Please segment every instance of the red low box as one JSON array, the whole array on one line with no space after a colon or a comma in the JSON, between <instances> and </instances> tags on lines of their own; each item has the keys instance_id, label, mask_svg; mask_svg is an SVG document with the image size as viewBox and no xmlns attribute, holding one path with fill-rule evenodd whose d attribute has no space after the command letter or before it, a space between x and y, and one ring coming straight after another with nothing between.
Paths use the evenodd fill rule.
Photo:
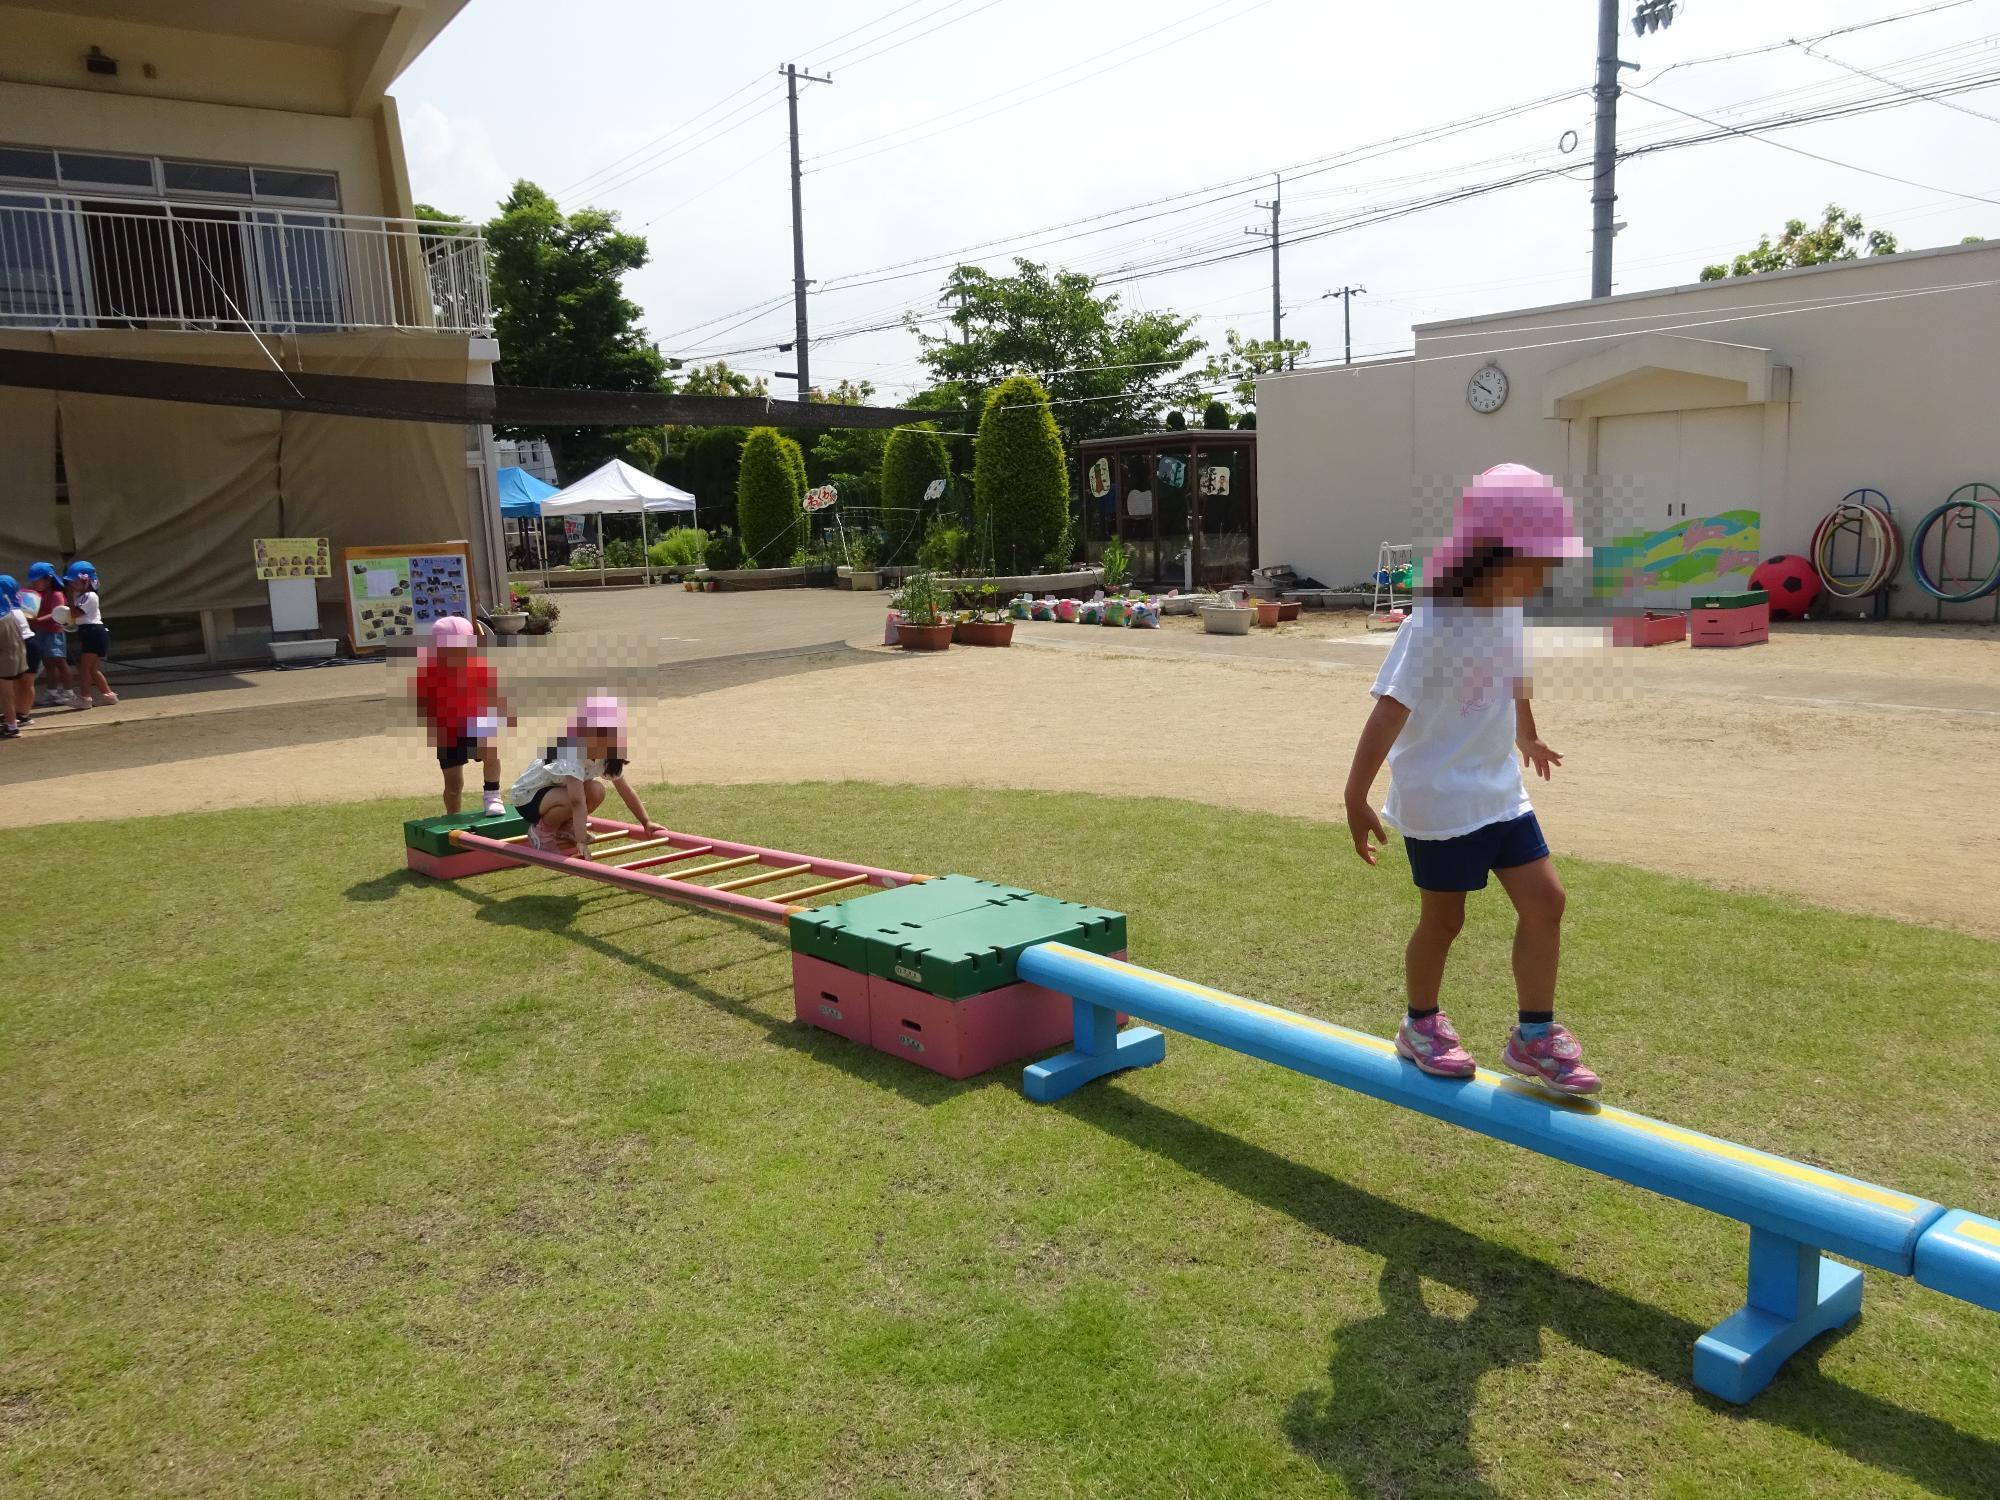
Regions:
<instances>
[{"instance_id":1,"label":"red low box","mask_svg":"<svg viewBox=\"0 0 2000 1500\"><path fill-rule=\"evenodd\" d=\"M406 846L407 867L435 879L453 879L477 875L508 868L520 868L519 862L484 850L477 849L465 850L446 856L433 855L423 850Z\"/></svg>"},{"instance_id":2,"label":"red low box","mask_svg":"<svg viewBox=\"0 0 2000 1500\"><path fill-rule=\"evenodd\" d=\"M1613 645L1641 647L1677 642L1688 637L1687 617L1679 613L1648 613L1642 616L1624 616L1613 618L1611 636Z\"/></svg>"},{"instance_id":3,"label":"red low box","mask_svg":"<svg viewBox=\"0 0 2000 1500\"><path fill-rule=\"evenodd\" d=\"M1769 630L1769 601L1759 604L1729 609L1703 609L1692 611L1689 617L1690 645L1694 647L1732 647L1767 642Z\"/></svg>"}]
</instances>

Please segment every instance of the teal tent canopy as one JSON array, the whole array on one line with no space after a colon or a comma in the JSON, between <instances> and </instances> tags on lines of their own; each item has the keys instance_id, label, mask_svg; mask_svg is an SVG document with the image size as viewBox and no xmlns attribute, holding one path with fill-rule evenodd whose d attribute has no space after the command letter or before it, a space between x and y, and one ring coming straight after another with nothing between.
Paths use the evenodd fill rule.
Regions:
<instances>
[{"instance_id":1,"label":"teal tent canopy","mask_svg":"<svg viewBox=\"0 0 2000 1500\"><path fill-rule=\"evenodd\" d=\"M501 467L497 475L501 514L510 518L535 518L541 514L541 502L558 493L557 488L516 467Z\"/></svg>"}]
</instances>

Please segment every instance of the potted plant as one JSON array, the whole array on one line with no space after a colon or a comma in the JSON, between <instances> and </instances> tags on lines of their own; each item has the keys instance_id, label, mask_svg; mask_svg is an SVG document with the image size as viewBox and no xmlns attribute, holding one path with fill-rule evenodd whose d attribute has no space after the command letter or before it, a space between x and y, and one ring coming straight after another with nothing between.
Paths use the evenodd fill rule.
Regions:
<instances>
[{"instance_id":1,"label":"potted plant","mask_svg":"<svg viewBox=\"0 0 2000 1500\"><path fill-rule=\"evenodd\" d=\"M946 613L948 601L935 575L927 570L919 570L906 581L896 597L894 606L900 615L897 631L898 643L907 650L934 651L948 649L955 628Z\"/></svg>"},{"instance_id":2,"label":"potted plant","mask_svg":"<svg viewBox=\"0 0 2000 1500\"><path fill-rule=\"evenodd\" d=\"M1123 589L1130 577L1131 557L1121 538L1114 536L1107 542L1101 561L1103 591L1107 597L1113 596Z\"/></svg>"},{"instance_id":3,"label":"potted plant","mask_svg":"<svg viewBox=\"0 0 2000 1500\"><path fill-rule=\"evenodd\" d=\"M875 591L882 586L878 569L880 548L878 539L873 533L865 533L851 539L848 548L849 564L847 577L850 588L855 591Z\"/></svg>"},{"instance_id":4,"label":"potted plant","mask_svg":"<svg viewBox=\"0 0 2000 1500\"><path fill-rule=\"evenodd\" d=\"M1225 595L1212 602L1204 602L1198 607L1205 633L1225 635L1247 635L1258 615L1255 609L1235 601L1232 597Z\"/></svg>"},{"instance_id":5,"label":"potted plant","mask_svg":"<svg viewBox=\"0 0 2000 1500\"><path fill-rule=\"evenodd\" d=\"M1004 647L1011 645L1015 622L1008 618L1000 605L997 586L989 580L981 583L976 591L977 607L971 618L965 620L958 626L957 639L967 645Z\"/></svg>"},{"instance_id":6,"label":"potted plant","mask_svg":"<svg viewBox=\"0 0 2000 1500\"><path fill-rule=\"evenodd\" d=\"M543 635L551 632L560 616L560 608L553 599L545 596L531 596L526 601L526 619L524 623L524 633L531 635Z\"/></svg>"},{"instance_id":7,"label":"potted plant","mask_svg":"<svg viewBox=\"0 0 2000 1500\"><path fill-rule=\"evenodd\" d=\"M528 622L528 596L509 587L509 606L507 610L490 614L488 619L495 630L502 635L516 635L522 633Z\"/></svg>"}]
</instances>

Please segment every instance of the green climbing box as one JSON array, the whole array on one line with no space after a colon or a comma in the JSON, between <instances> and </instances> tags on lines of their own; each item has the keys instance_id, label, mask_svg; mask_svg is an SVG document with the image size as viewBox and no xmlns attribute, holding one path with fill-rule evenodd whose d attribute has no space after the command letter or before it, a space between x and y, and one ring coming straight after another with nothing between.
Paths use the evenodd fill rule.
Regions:
<instances>
[{"instance_id":1,"label":"green climbing box","mask_svg":"<svg viewBox=\"0 0 2000 1500\"><path fill-rule=\"evenodd\" d=\"M1016 964L1021 951L1038 944L1058 941L1105 956L1126 950L1126 918L1120 913L1029 894L1025 899L995 902L923 921L894 938L872 937L866 946L869 973L952 1001L1006 987L1017 982Z\"/></svg>"},{"instance_id":2,"label":"green climbing box","mask_svg":"<svg viewBox=\"0 0 2000 1500\"><path fill-rule=\"evenodd\" d=\"M488 838L501 839L513 837L526 831L525 822L513 812L495 816L479 812L434 816L405 821L406 846L435 856L444 857L460 852L450 841L450 833L455 830L471 831Z\"/></svg>"},{"instance_id":3,"label":"green climbing box","mask_svg":"<svg viewBox=\"0 0 2000 1500\"><path fill-rule=\"evenodd\" d=\"M890 946L940 920L981 907L1033 899L1031 892L954 874L920 883L882 890L795 915L788 924L793 951L855 972L868 973L870 946Z\"/></svg>"}]
</instances>

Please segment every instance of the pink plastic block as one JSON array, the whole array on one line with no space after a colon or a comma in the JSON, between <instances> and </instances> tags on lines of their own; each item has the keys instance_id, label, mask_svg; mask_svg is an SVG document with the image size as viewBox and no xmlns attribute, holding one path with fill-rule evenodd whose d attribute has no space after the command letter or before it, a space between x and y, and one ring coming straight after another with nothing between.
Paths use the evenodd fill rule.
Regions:
<instances>
[{"instance_id":1,"label":"pink plastic block","mask_svg":"<svg viewBox=\"0 0 2000 1500\"><path fill-rule=\"evenodd\" d=\"M1612 641L1614 645L1644 647L1681 641L1687 638L1687 617L1678 613L1658 613L1649 611L1644 616L1618 617L1612 621Z\"/></svg>"},{"instance_id":2,"label":"pink plastic block","mask_svg":"<svg viewBox=\"0 0 2000 1500\"><path fill-rule=\"evenodd\" d=\"M865 1045L872 1043L870 977L797 952L792 955L795 989L795 1013L798 1019Z\"/></svg>"},{"instance_id":3,"label":"pink plastic block","mask_svg":"<svg viewBox=\"0 0 2000 1500\"><path fill-rule=\"evenodd\" d=\"M503 856L476 849L465 850L446 856L439 856L406 845L407 867L435 879L453 879L482 874L502 869L518 868L518 862Z\"/></svg>"},{"instance_id":4,"label":"pink plastic block","mask_svg":"<svg viewBox=\"0 0 2000 1500\"><path fill-rule=\"evenodd\" d=\"M944 999L879 976L869 976L873 1045L878 1049L954 1079L962 1079L1070 1044L1073 1039L1073 1003L1068 995L1023 982L955 1001Z\"/></svg>"},{"instance_id":5,"label":"pink plastic block","mask_svg":"<svg viewBox=\"0 0 2000 1500\"><path fill-rule=\"evenodd\" d=\"M1690 617L1690 647L1734 647L1767 642L1769 635L1769 607L1768 603L1718 610L1709 609L1693 611Z\"/></svg>"}]
</instances>

